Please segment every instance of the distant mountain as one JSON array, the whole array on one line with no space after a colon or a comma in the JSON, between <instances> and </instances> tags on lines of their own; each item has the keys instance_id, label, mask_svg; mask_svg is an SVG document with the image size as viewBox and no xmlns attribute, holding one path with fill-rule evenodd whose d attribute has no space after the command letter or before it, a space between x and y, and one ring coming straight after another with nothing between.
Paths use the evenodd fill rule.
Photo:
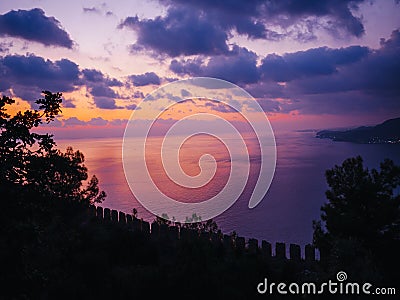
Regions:
<instances>
[{"instance_id":1,"label":"distant mountain","mask_svg":"<svg viewBox=\"0 0 400 300\"><path fill-rule=\"evenodd\" d=\"M326 138L331 139L334 141L343 141L356 143L369 144L395 144L400 143L400 118L394 118L386 121L378 125L374 126L364 126L353 129L343 131L339 131L325 130L317 132L316 137L319 138Z\"/></svg>"}]
</instances>

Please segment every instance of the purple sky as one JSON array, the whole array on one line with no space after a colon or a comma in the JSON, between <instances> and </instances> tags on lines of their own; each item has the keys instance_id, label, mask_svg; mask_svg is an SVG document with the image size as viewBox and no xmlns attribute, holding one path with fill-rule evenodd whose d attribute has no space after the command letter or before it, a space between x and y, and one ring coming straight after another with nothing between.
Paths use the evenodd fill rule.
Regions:
<instances>
[{"instance_id":1,"label":"purple sky","mask_svg":"<svg viewBox=\"0 0 400 300\"><path fill-rule=\"evenodd\" d=\"M228 80L246 89L261 105L275 126L285 128L318 128L370 124L400 115L400 1L347 1L319 0L307 1L281 0L271 1L177 0L141 1L69 1L68 4L52 0L32 1L7 0L0 3L0 93L17 97L22 108L30 105L43 89L63 92L65 100L62 118L53 125L66 129L77 126L84 127L90 135L99 127L120 127L143 97L159 86L174 80L196 76L207 76Z\"/></svg>"}]
</instances>

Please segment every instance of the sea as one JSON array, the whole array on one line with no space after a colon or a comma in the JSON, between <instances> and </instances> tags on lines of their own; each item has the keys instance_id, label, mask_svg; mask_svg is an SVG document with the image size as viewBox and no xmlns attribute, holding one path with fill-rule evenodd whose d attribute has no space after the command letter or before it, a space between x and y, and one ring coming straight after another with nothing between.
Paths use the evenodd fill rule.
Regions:
<instances>
[{"instance_id":1,"label":"sea","mask_svg":"<svg viewBox=\"0 0 400 300\"><path fill-rule=\"evenodd\" d=\"M380 163L386 158L392 159L396 164L400 164L400 144L357 144L346 142L336 142L326 139L315 138L315 131L292 131L275 133L277 159L275 173L269 189L262 201L253 210L247 207L256 176L250 176L247 184L242 194L232 206L214 219L223 233L229 234L235 232L240 236L268 241L272 243L281 242L305 245L312 242L312 221L320 219L320 208L326 201L325 193L328 188L325 178L326 170L342 163L345 159L361 155L367 168L379 168ZM65 150L68 145L84 153L86 165L90 176L95 174L100 182L100 188L108 194L101 206L129 213L136 207L138 217L151 222L156 217L144 208L136 199L127 182L124 172L122 158L123 138L88 138L90 139L56 139L58 149ZM217 156L217 162L229 162L229 152L213 137L201 136L197 142L187 147L187 151L182 151L183 170L194 177L199 170L198 159L202 152ZM191 193L186 190L169 184L163 175L158 176L160 189L164 188L166 195L180 199L193 199L190 201L202 201L207 197L215 195L224 183L226 174L222 171L214 176L218 184L209 185L200 193ZM260 160L250 158L251 174L258 173ZM155 151L149 151L148 160L157 164L161 157ZM231 169L223 164L216 165L227 172ZM159 142L160 137L150 137L155 145ZM131 138L130 143L136 143L135 138ZM241 172L240 168L231 172Z\"/></svg>"}]
</instances>

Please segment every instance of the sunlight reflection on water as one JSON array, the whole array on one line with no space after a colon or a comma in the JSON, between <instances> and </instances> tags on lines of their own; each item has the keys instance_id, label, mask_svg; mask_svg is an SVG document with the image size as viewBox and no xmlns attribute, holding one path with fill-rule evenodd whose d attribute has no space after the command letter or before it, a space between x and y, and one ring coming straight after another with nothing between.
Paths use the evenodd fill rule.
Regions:
<instances>
[{"instance_id":1,"label":"sunlight reflection on water","mask_svg":"<svg viewBox=\"0 0 400 300\"><path fill-rule=\"evenodd\" d=\"M254 209L250 210L247 205L258 170L260 158L257 149L250 150L250 159L251 163L250 178L242 195L234 205L215 219L225 234L236 231L239 235L267 240L271 242L282 241L288 243L308 244L312 239L312 220L320 217L320 206L324 203L326 186L324 176L325 170L339 164L346 158L358 155L363 156L366 166L377 168L384 158L390 158L400 165L400 145L363 145L317 139L309 132L276 133L277 151L277 164L275 176L269 191L262 202ZM153 221L154 216L146 210L136 201L127 184L122 167L122 138L106 138L104 139L91 139L57 140L58 147L63 150L69 145L84 152L90 174L96 174L100 181L100 187L109 194L103 206L129 213L135 207L140 218ZM197 162L202 153L210 153L215 156L219 170L212 182L210 182L205 190L190 193L185 189L174 187L162 173L156 151L150 154L150 161L157 178L160 188L170 195L182 201L199 201L217 193L226 181L226 174L230 167L229 157L222 147L208 136L197 137L196 142L188 143L182 151L181 161L183 169L190 175L195 175L199 171ZM153 143L159 142L155 136Z\"/></svg>"}]
</instances>

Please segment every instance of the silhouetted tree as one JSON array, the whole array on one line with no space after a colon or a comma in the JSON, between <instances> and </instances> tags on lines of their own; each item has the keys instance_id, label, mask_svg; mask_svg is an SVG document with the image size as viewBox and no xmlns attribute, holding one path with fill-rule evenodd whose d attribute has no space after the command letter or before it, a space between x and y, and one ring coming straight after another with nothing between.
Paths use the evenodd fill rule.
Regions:
<instances>
[{"instance_id":1,"label":"silhouetted tree","mask_svg":"<svg viewBox=\"0 0 400 300\"><path fill-rule=\"evenodd\" d=\"M88 171L84 164L84 156L80 151L74 151L70 146L64 153L55 148L56 144L52 135L46 133L42 134L37 129L41 124L53 121L61 111L62 94L44 91L44 97L36 101L37 109L32 109L22 112L13 107L15 100L5 96L0 98L0 223L0 262L3 270L0 274L0 280L5 287L2 291L3 298L43 298L50 284L55 289L65 276L75 277L83 268L73 271L75 258L80 252L71 250L80 247L96 250L100 249L93 242L89 242L83 224L87 224L87 207L105 199L105 193L99 190L97 177L93 176L85 188L84 184L88 179ZM79 281L75 281L74 288L80 285ZM20 287L16 290L17 282Z\"/></svg>"},{"instance_id":2,"label":"silhouetted tree","mask_svg":"<svg viewBox=\"0 0 400 300\"><path fill-rule=\"evenodd\" d=\"M380 170L363 168L363 159L359 156L345 160L342 165L326 171L326 178L330 189L325 193L329 202L322 206L321 221L314 221L314 243L320 249L322 257L331 269L346 268L353 272L367 276L374 274L377 279L381 279L389 277L391 262L399 260L395 251L399 250L400 230L400 197L399 193L400 179L400 167L395 165L391 160L387 159L380 164Z\"/></svg>"},{"instance_id":3,"label":"silhouetted tree","mask_svg":"<svg viewBox=\"0 0 400 300\"><path fill-rule=\"evenodd\" d=\"M136 218L137 218L137 216L138 212L136 208L133 208L132 211L133 216Z\"/></svg>"},{"instance_id":4,"label":"silhouetted tree","mask_svg":"<svg viewBox=\"0 0 400 300\"><path fill-rule=\"evenodd\" d=\"M4 95L0 100L0 158L1 162L0 169L0 186L7 189L20 188L36 192L50 199L57 199L82 202L88 205L97 202L101 202L105 197L105 193L99 191L97 178L93 176L85 189L82 185L84 181L88 179L87 169L84 164L84 155L78 151L74 152L70 146L65 153L55 148L56 144L51 134L39 134L33 130L44 123L50 123L61 111L62 94L43 91L44 97L36 101L38 108L34 110L28 110L11 115L7 113L7 106L13 105L16 101Z\"/></svg>"}]
</instances>

